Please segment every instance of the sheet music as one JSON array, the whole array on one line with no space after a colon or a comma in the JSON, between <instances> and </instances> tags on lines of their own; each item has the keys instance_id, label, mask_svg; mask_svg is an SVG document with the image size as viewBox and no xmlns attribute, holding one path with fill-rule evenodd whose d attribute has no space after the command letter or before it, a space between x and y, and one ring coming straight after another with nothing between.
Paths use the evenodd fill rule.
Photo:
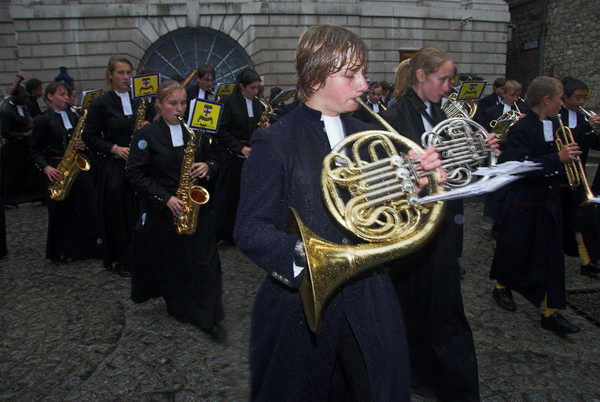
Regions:
<instances>
[{"instance_id":1,"label":"sheet music","mask_svg":"<svg viewBox=\"0 0 600 402\"><path fill-rule=\"evenodd\" d=\"M542 169L541 164L530 161L525 161L521 162L517 161L510 161L490 167L479 167L476 171L472 172L473 175L486 176L511 175L536 170Z\"/></svg>"},{"instance_id":2,"label":"sheet music","mask_svg":"<svg viewBox=\"0 0 600 402\"><path fill-rule=\"evenodd\" d=\"M474 183L463 187L454 189L437 195L432 195L419 198L416 202L418 204L424 204L436 201L443 201L464 198L481 195L492 192L508 184L521 178L520 176L506 175L499 175L482 182Z\"/></svg>"}]
</instances>

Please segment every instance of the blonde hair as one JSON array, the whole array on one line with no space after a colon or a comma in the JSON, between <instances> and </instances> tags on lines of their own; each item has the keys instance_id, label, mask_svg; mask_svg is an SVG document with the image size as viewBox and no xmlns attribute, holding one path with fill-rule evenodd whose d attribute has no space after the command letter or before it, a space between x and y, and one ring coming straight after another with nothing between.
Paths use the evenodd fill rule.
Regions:
<instances>
[{"instance_id":1,"label":"blonde hair","mask_svg":"<svg viewBox=\"0 0 600 402\"><path fill-rule=\"evenodd\" d=\"M106 78L110 83L109 73L110 73L114 72L116 68L116 64L119 62L124 63L129 65L132 70L133 70L133 66L130 60L127 58L123 56L111 56L108 62L108 64L106 72Z\"/></svg>"},{"instance_id":2,"label":"blonde hair","mask_svg":"<svg viewBox=\"0 0 600 402\"><path fill-rule=\"evenodd\" d=\"M514 80L507 80L503 86L503 90L505 94L506 93L514 91L519 91L519 93L522 89L522 86L518 81Z\"/></svg>"},{"instance_id":3,"label":"blonde hair","mask_svg":"<svg viewBox=\"0 0 600 402\"><path fill-rule=\"evenodd\" d=\"M158 113L160 113L160 104L176 91L180 90L185 92L185 88L178 82L174 80L169 80L162 83L157 90L155 107L156 107Z\"/></svg>"},{"instance_id":4,"label":"blonde hair","mask_svg":"<svg viewBox=\"0 0 600 402\"><path fill-rule=\"evenodd\" d=\"M527 93L526 100L530 107L536 106L542 103L543 98L546 96L553 96L559 93L563 88L562 83L558 80L554 78L546 76L538 76L530 83L527 89Z\"/></svg>"},{"instance_id":5,"label":"blonde hair","mask_svg":"<svg viewBox=\"0 0 600 402\"><path fill-rule=\"evenodd\" d=\"M396 92L401 97L418 82L416 76L417 70L421 69L428 75L437 71L438 71L442 64L450 59L447 53L442 49L432 46L428 46L421 49L411 58L400 63L396 72L396 80L395 84Z\"/></svg>"},{"instance_id":6,"label":"blonde hair","mask_svg":"<svg viewBox=\"0 0 600 402\"><path fill-rule=\"evenodd\" d=\"M324 25L308 29L300 38L295 57L295 67L298 79L297 88L297 95L300 100L306 101L319 89L325 84L327 78L345 68L352 71L357 71L366 66L367 60L367 50L365 44L357 35L346 29L338 26Z\"/></svg>"}]
</instances>

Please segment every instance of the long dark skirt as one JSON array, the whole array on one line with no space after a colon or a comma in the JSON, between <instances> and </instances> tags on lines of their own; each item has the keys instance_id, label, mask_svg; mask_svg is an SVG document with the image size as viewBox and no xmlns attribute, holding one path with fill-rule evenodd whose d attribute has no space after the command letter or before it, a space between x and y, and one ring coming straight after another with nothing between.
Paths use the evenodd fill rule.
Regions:
<instances>
[{"instance_id":1,"label":"long dark skirt","mask_svg":"<svg viewBox=\"0 0 600 402\"><path fill-rule=\"evenodd\" d=\"M64 257L75 259L82 259L96 257L100 257L100 252L102 245L99 226L97 198L97 193L90 176L87 172L80 172L77 177L66 199L62 201L53 201L48 197L47 203L48 213L48 233L46 247L46 257L52 260L58 260Z\"/></svg>"},{"instance_id":2,"label":"long dark skirt","mask_svg":"<svg viewBox=\"0 0 600 402\"><path fill-rule=\"evenodd\" d=\"M222 164L215 190L214 206L217 228L216 232L217 240L224 240L233 243L233 233L240 194L240 186L241 172L245 159L234 155L221 148L218 143L216 149Z\"/></svg>"},{"instance_id":3,"label":"long dark skirt","mask_svg":"<svg viewBox=\"0 0 600 402\"><path fill-rule=\"evenodd\" d=\"M31 158L29 150L29 143L27 139L20 140L7 140L3 146L1 154L2 171L2 196L5 204L17 204L25 202L38 201L45 199L47 191L47 182L45 178L35 166Z\"/></svg>"},{"instance_id":4,"label":"long dark skirt","mask_svg":"<svg viewBox=\"0 0 600 402\"><path fill-rule=\"evenodd\" d=\"M131 245L131 237L138 213L137 201L125 177L125 161L121 159L107 158L103 167L101 182L99 188L99 197L100 217L102 225L102 232L105 243L103 260L106 267L116 262L124 266L130 267Z\"/></svg>"},{"instance_id":5,"label":"long dark skirt","mask_svg":"<svg viewBox=\"0 0 600 402\"><path fill-rule=\"evenodd\" d=\"M567 187L561 188L560 197L563 219L563 245L565 254L575 257L579 255L575 235L576 232L581 233L587 250L592 261L598 261L600 258L600 229L598 225L597 215L598 213L596 204L582 206L583 198L583 192L580 188L573 190Z\"/></svg>"},{"instance_id":6,"label":"long dark skirt","mask_svg":"<svg viewBox=\"0 0 600 402\"><path fill-rule=\"evenodd\" d=\"M438 398L442 400L468 401L479 400L479 389L477 361L471 328L465 316L460 283L460 270L458 259L461 251L457 243L458 238L462 244L462 225L457 224L461 221L462 201L449 203L444 222L435 236L424 248L409 256L389 264L392 268L391 275L400 301L407 331L413 381L417 385L433 387Z\"/></svg>"},{"instance_id":7,"label":"long dark skirt","mask_svg":"<svg viewBox=\"0 0 600 402\"><path fill-rule=\"evenodd\" d=\"M562 218L560 212L560 206L557 201L544 206L521 206L505 203L499 224L496 248L492 264L490 278L497 280L499 284L517 291L530 301L537 308L548 294L548 307L562 309L566 307L565 282L565 271L562 241Z\"/></svg>"},{"instance_id":8,"label":"long dark skirt","mask_svg":"<svg viewBox=\"0 0 600 402\"><path fill-rule=\"evenodd\" d=\"M223 319L221 266L214 234L214 219L210 207L201 206L197 231L191 235L177 235L171 212L166 208L160 211L152 209L142 213L133 233L132 300L139 304L149 299L162 296L166 303L168 313L183 322L189 322L201 328L210 328Z\"/></svg>"}]
</instances>

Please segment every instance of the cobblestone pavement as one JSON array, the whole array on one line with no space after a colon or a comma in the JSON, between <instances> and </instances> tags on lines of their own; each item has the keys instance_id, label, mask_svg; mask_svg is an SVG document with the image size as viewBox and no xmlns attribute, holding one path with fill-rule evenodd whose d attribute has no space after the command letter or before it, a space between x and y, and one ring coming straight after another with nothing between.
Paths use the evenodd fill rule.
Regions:
<instances>
[{"instance_id":1,"label":"cobblestone pavement","mask_svg":"<svg viewBox=\"0 0 600 402\"><path fill-rule=\"evenodd\" d=\"M225 344L216 343L196 328L168 317L162 299L136 305L129 300L129 281L108 272L95 260L56 266L44 260L46 209L36 205L24 204L17 210L7 210L9 256L0 262L0 400L170 400L244 401L248 399L248 339L251 309L256 290L264 274L233 247L221 249L224 277L225 326L230 334ZM481 203L469 202L466 206L465 256L462 263L467 272L463 285L465 308L474 333L478 357L482 400L600 400L600 329L569 310L565 314L583 329L581 333L562 338L541 329L539 325L539 312L519 296L515 295L518 310L514 314L496 308L491 296L492 282L487 277L493 244L480 227ZM599 288L600 281L578 275L576 259L567 258L568 288ZM427 400L416 394L414 400Z\"/></svg>"}]
</instances>

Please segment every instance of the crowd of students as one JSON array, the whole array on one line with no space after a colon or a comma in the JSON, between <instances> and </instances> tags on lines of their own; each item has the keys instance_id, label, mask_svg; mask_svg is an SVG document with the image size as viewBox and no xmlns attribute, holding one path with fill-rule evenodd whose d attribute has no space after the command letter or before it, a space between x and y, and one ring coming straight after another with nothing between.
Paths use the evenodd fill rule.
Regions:
<instances>
[{"instance_id":1,"label":"crowd of students","mask_svg":"<svg viewBox=\"0 0 600 402\"><path fill-rule=\"evenodd\" d=\"M249 68L238 73L234 93L219 101L224 105L221 127L213 142L199 132L189 176L209 191L210 201L200 207L197 230L191 235L178 235L173 221L186 211L184 201L178 197L183 157L191 134L178 118L187 115L191 99L216 99L212 89L216 74L212 65L199 66L196 82L185 88L174 79L161 83L152 105L144 110L129 90L134 65L125 57L111 56L106 72L108 88L88 109L84 118L74 107L73 90L66 82L51 82L44 91L48 109L42 113L38 105L43 83L33 79L15 91L2 111L2 201L6 205L43 199L49 211L46 257L60 265L76 259L102 258L105 268L132 279L132 299L137 303L163 296L169 314L180 321L192 323L218 341L224 340L221 267L217 241L234 243L268 274L256 297L250 338L252 400L273 400L285 394L285 400L409 400L410 386L431 387L440 400L479 400L479 389L476 354L472 333L464 312L460 286L463 201L449 201L440 228L419 252L388 262L343 285L328 303L319 333L312 333L305 320L298 289L310 268L302 240L288 229L289 208L293 207L306 226L329 242L345 243L351 236L337 226L322 202L320 173L323 159L339 141L351 134L379 127L378 114L403 135L419 143L421 134L447 118L440 103L450 92L457 69L446 51L429 45L398 66L394 87L366 79L367 50L360 37L339 26L318 26L303 33L296 52L297 98L291 105L275 105L268 127L258 128L265 109L257 97L262 82L257 72ZM564 252L580 255L582 274L598 275L598 208L582 204L581 191L567 186L563 165L586 158L589 149L598 149L600 117L581 114L589 88L571 76L562 80L541 76L529 83L524 101L520 99L523 86L514 80L496 79L492 94L480 100L476 119L490 131L488 144L501 152L500 161L534 161L542 167L487 199L485 214L493 220L496 248L489 276L498 282L491 294L501 309L516 311L511 291L520 292L536 306L542 306L540 327L564 335L580 329L557 311L565 308ZM57 168L81 118L82 138L72 148L88 158L91 169L79 173L65 201L47 198L48 185L64 177ZM520 116L499 147L490 123L514 108ZM432 147L420 157L420 168L429 172L441 169L440 157ZM559 121L574 131L575 143L556 149L555 142ZM365 94L370 112L360 109L355 99ZM596 193L600 186L598 174L592 188Z\"/></svg>"}]
</instances>

